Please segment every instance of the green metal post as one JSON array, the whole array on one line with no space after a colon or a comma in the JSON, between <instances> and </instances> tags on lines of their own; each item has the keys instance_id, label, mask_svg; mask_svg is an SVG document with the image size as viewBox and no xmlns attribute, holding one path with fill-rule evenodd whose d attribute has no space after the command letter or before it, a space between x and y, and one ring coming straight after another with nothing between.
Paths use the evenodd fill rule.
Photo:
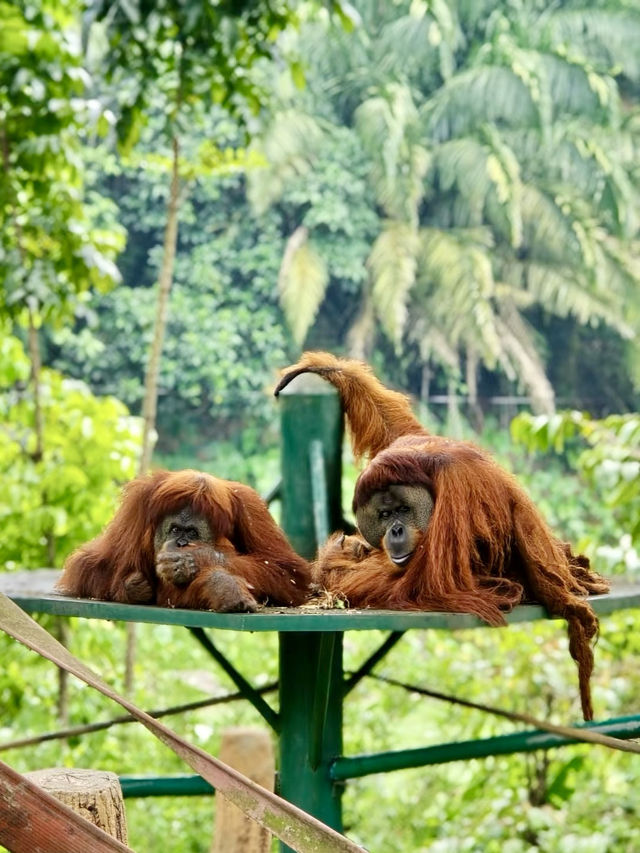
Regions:
<instances>
[{"instance_id":1,"label":"green metal post","mask_svg":"<svg viewBox=\"0 0 640 853\"><path fill-rule=\"evenodd\" d=\"M343 784L331 782L329 774L331 764L342 753L342 645L343 633L307 632L280 632L280 795L338 831L342 831L341 799ZM281 849L282 853L291 849L283 845Z\"/></svg>"},{"instance_id":2,"label":"green metal post","mask_svg":"<svg viewBox=\"0 0 640 853\"><path fill-rule=\"evenodd\" d=\"M340 528L342 516L341 505L341 462L343 427L343 419L340 402L336 390L317 375L303 373L280 393L282 449L282 487L281 491L282 505L281 524L294 549L303 557L310 559L314 557L318 546L316 524L326 515L329 533ZM318 480L318 460L324 461L325 490ZM324 499L317 493L326 490ZM316 474L312 473L312 459Z\"/></svg>"}]
</instances>

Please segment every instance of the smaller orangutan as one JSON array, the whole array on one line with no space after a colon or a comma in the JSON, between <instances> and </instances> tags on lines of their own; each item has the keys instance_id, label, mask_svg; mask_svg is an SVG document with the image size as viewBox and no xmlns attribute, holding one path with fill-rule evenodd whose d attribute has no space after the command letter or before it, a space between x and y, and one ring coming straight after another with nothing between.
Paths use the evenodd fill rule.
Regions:
<instances>
[{"instance_id":1,"label":"smaller orangutan","mask_svg":"<svg viewBox=\"0 0 640 853\"><path fill-rule=\"evenodd\" d=\"M177 472L159 471L133 480L126 486L121 504L113 519L96 539L82 546L68 558L57 589L64 594L129 603L212 610L223 612L254 611L262 604L297 606L306 600L309 587L309 566L293 550L271 517L265 504L251 488L238 483L221 480L202 472L186 470Z\"/></svg>"},{"instance_id":2,"label":"smaller orangutan","mask_svg":"<svg viewBox=\"0 0 640 853\"><path fill-rule=\"evenodd\" d=\"M578 665L580 692L584 719L593 718L589 682L593 666L592 642L598 633L598 620L586 597L607 592L610 584L590 567L588 558L576 554L554 535L523 488L483 450L473 444L430 434L414 417L407 397L382 386L366 364L320 352L307 352L296 365L286 368L276 390L276 396L294 377L306 372L318 374L338 389L349 426L355 457L369 459L356 483L353 502L359 532L351 536L337 533L321 548L315 566L315 580L331 592L343 595L352 607L470 612L492 625L505 624L504 613L523 602L540 601L552 615L562 616L568 622L569 650Z\"/></svg>"}]
</instances>

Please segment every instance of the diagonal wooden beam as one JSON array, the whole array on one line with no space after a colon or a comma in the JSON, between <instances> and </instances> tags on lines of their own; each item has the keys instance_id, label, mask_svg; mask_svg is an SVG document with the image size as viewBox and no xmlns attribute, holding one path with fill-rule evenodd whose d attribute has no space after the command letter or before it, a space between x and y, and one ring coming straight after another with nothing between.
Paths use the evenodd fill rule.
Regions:
<instances>
[{"instance_id":1,"label":"diagonal wooden beam","mask_svg":"<svg viewBox=\"0 0 640 853\"><path fill-rule=\"evenodd\" d=\"M315 818L253 782L199 748L192 745L163 724L155 720L109 686L87 666L77 659L63 646L8 598L0 593L0 629L50 661L63 668L120 705L133 715L160 740L248 816L259 823L299 853L365 853L362 848Z\"/></svg>"}]
</instances>

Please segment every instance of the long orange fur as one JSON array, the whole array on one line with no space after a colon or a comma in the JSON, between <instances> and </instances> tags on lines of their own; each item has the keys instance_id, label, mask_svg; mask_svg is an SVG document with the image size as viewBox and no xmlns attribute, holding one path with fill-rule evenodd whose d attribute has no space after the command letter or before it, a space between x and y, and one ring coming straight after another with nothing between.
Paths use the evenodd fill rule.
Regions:
<instances>
[{"instance_id":1,"label":"long orange fur","mask_svg":"<svg viewBox=\"0 0 640 853\"><path fill-rule=\"evenodd\" d=\"M504 613L523 601L540 601L552 615L564 617L568 624L570 651L578 666L581 701L584 719L593 719L589 680L593 669L592 640L597 636L598 620L585 596L607 592L610 584L590 568L588 558L573 555L569 546L555 537L522 487L484 451L473 444L432 435L416 420L406 396L383 387L366 364L320 352L306 352L298 363L284 370L276 394L296 376L306 372L318 373L338 389L348 421L356 457L368 456L370 460L358 479L353 500L354 511L365 504L374 493L392 484L419 485L428 488L435 502L432 517L408 564L399 571L383 550L370 548L358 537L333 536L319 554L316 569L322 582L331 592L343 594L353 607L457 611L473 613L493 626L504 624Z\"/></svg>"},{"instance_id":2,"label":"long orange fur","mask_svg":"<svg viewBox=\"0 0 640 853\"><path fill-rule=\"evenodd\" d=\"M278 605L299 605L308 598L309 566L293 550L269 513L265 504L253 489L240 483L218 479L206 473L190 470L174 472L160 470L149 475L136 478L125 487L121 504L112 520L98 537L76 550L66 561L62 577L57 585L59 591L74 596L132 603L131 579L140 580L149 593L147 603L154 603L159 593L158 604L185 607L203 607L201 594L204 577L197 578L188 586L168 592L166 584L159 584L155 568L154 533L163 518L187 506L206 518L214 535L216 549L225 556L225 571L245 581L258 601ZM139 597L134 603L143 603Z\"/></svg>"}]
</instances>

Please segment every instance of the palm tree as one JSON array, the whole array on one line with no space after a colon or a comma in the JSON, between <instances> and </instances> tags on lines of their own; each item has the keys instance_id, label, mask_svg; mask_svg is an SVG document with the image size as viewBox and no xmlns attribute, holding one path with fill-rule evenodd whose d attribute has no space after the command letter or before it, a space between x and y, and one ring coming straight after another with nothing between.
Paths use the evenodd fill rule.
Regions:
<instances>
[{"instance_id":1,"label":"palm tree","mask_svg":"<svg viewBox=\"0 0 640 853\"><path fill-rule=\"evenodd\" d=\"M640 302L638 236L640 204L637 157L640 146L640 11L624 2L550 4L528 0L519 9L498 0L391 4L365 0L356 4L363 22L349 33L324 20L301 28L299 48L308 61L306 90L289 90L262 138L269 165L251 177L251 197L296 212L279 279L283 305L298 342L302 343L332 283L341 279L317 244L317 195L300 204L290 186L317 173L324 151L335 145L338 133L349 133L364 160L377 224L360 287L360 309L347 340L352 351L366 356L379 326L400 352L415 344L421 362L439 364L454 381L461 377L465 363L467 386L472 393L478 364L500 370L526 388L537 411L553 411L554 398L535 335L523 311L537 303L550 313L575 316L581 323L605 323L630 338Z\"/></svg>"}]
</instances>

